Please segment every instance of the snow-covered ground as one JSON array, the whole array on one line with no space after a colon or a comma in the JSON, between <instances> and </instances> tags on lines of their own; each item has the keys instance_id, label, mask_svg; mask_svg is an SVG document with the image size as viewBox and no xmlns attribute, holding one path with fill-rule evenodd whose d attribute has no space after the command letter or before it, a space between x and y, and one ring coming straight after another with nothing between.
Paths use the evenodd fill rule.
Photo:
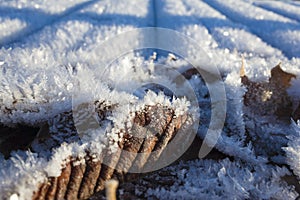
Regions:
<instances>
[{"instance_id":1,"label":"snow-covered ground","mask_svg":"<svg viewBox=\"0 0 300 200\"><path fill-rule=\"evenodd\" d=\"M271 45L282 50L286 56L290 58L299 56L300 54L299 44L300 38L299 23L296 21L273 12L265 10L250 3L243 1L233 1L224 2L217 0L211 1L204 1L208 4L214 8L219 10L225 15L233 21L248 26L252 32L260 37L265 41Z\"/></svg>"},{"instance_id":2,"label":"snow-covered ground","mask_svg":"<svg viewBox=\"0 0 300 200\"><path fill-rule=\"evenodd\" d=\"M254 5L256 5L265 9L288 17L295 20L300 21L299 7L299 3L298 2L298 6L294 4L290 3L283 2L279 1L254 1Z\"/></svg>"},{"instance_id":3,"label":"snow-covered ground","mask_svg":"<svg viewBox=\"0 0 300 200\"><path fill-rule=\"evenodd\" d=\"M71 103L76 81L81 81L86 93L92 90L97 98L108 99L125 107L136 101L130 92L130 88L144 81L158 81L169 84L169 77L151 74L154 70L149 52L135 50L117 58L108 70L98 64L104 59L101 55L106 55L99 46L121 33L145 27L161 27L175 30L189 37L201 47L219 70L223 78L227 97L227 111L226 126L216 144L216 148L235 160L196 160L189 163L183 163L171 167L179 181L185 184L149 189L144 195L160 198L179 199L217 198L222 199L295 199L298 195L293 186L289 186L280 177L286 174L294 173L300 181L299 124L295 122L289 124L276 119L259 115L248 110L243 106L243 96L246 91L240 80L241 55L247 60L246 73L252 81L267 81L271 74L270 70L281 61L284 70L300 77L300 4L292 2L248 0L146 0L84 1L80 0L64 1L54 0L46 1L14 0L8 1L0 0L0 122L4 124L21 123L34 124L52 117L71 108ZM0 195L6 196L16 193L22 198L29 198L28 195L45 174L57 174L61 169L45 168L44 159L30 154L16 153L14 158L6 161L0 154ZM200 102L207 102L205 90L204 84L196 78L191 81ZM176 61L167 60L158 52L156 61L177 68L185 68L187 64L180 59ZM300 102L299 77L292 82L289 94L295 103ZM193 45L187 44L181 49L186 49L188 56L200 59ZM127 37L118 44L125 47L128 41L143 44L148 38L137 38L134 42ZM128 113L119 113L115 117L124 117ZM206 134L199 130L199 137L204 138ZM35 180L27 186L26 179ZM142 66L141 69L133 69L133 66ZM116 90L109 95L111 87ZM210 117L208 113L200 113L205 116Z\"/></svg>"}]
</instances>

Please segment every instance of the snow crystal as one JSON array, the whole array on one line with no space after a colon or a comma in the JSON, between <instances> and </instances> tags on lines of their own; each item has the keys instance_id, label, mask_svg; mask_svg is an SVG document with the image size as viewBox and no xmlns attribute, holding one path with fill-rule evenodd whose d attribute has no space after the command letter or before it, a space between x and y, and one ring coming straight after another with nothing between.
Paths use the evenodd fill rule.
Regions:
<instances>
[{"instance_id":1,"label":"snow crystal","mask_svg":"<svg viewBox=\"0 0 300 200\"><path fill-rule=\"evenodd\" d=\"M273 167L268 165L254 166L250 166L243 164L240 162L232 162L227 159L221 161L207 160L199 160L180 164L173 167L170 167L166 170L175 172L177 180L174 185L169 188L162 188L148 189L147 196L168 199L212 199L249 199L283 199L281 198L293 199L297 197L297 193L292 188L282 181L280 177L281 177L288 173L286 168ZM184 170L184 176L182 176L182 170Z\"/></svg>"},{"instance_id":2,"label":"snow crystal","mask_svg":"<svg viewBox=\"0 0 300 200\"><path fill-rule=\"evenodd\" d=\"M300 175L300 167L299 169L300 163L300 154L299 156L300 148L300 124L298 121L298 126L295 122L291 125L294 129L297 132L293 135L289 135L288 137L289 141L288 143L288 147L285 147L284 149L287 155L286 156L287 162L291 167L293 171L298 177L299 179Z\"/></svg>"},{"instance_id":3,"label":"snow crystal","mask_svg":"<svg viewBox=\"0 0 300 200\"><path fill-rule=\"evenodd\" d=\"M12 194L9 199L10 200L19 200L19 198L17 194Z\"/></svg>"},{"instance_id":4,"label":"snow crystal","mask_svg":"<svg viewBox=\"0 0 300 200\"><path fill-rule=\"evenodd\" d=\"M0 191L2 197L9 196L13 195L16 191L18 193L18 197L20 200L27 199L31 196L33 191L36 190L36 186L41 183L45 180L46 176L40 169L44 168L46 161L43 159L38 159L36 154L34 154L29 152L25 153L23 152L19 152L14 154L12 158L8 160L1 159L1 163L0 180L1 184Z\"/></svg>"}]
</instances>

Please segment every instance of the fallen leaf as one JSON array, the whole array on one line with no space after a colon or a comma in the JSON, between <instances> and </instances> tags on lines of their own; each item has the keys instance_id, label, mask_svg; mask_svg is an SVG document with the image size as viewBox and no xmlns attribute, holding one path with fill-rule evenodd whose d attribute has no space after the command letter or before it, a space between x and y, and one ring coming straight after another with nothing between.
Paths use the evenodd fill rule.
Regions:
<instances>
[{"instance_id":1,"label":"fallen leaf","mask_svg":"<svg viewBox=\"0 0 300 200\"><path fill-rule=\"evenodd\" d=\"M251 111L257 114L264 115L275 115L280 119L289 122L293 115L293 105L291 97L288 95L287 90L291 85L291 80L297 76L293 74L283 71L281 67L281 63L272 68L271 72L271 76L267 82L255 82L250 80L247 76L245 72L245 66L243 60L242 65L240 72L241 80L242 84L246 87L247 91L244 96L244 102L245 106L251 107Z\"/></svg>"}]
</instances>

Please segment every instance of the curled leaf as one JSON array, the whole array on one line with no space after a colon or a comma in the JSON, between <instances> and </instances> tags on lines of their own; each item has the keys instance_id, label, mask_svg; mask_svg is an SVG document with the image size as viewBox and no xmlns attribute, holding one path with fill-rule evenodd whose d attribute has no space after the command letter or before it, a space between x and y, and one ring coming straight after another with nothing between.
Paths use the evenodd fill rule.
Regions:
<instances>
[{"instance_id":1,"label":"curled leaf","mask_svg":"<svg viewBox=\"0 0 300 200\"><path fill-rule=\"evenodd\" d=\"M281 67L281 63L275 66L271 71L271 76L267 82L255 82L250 80L245 73L244 64L244 60L243 62L240 74L242 84L246 87L247 91L244 96L244 102L245 106L251 107L251 109L254 113L262 115L274 115L281 119L288 122L293 115L293 104L290 96L288 95L287 90L291 85L291 80L297 76L293 74L283 71Z\"/></svg>"}]
</instances>

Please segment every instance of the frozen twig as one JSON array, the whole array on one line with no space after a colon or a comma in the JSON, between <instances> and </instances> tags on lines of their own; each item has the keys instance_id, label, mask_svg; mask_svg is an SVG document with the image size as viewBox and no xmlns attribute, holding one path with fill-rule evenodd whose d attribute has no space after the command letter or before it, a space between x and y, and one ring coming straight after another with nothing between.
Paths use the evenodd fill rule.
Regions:
<instances>
[{"instance_id":1,"label":"frozen twig","mask_svg":"<svg viewBox=\"0 0 300 200\"><path fill-rule=\"evenodd\" d=\"M242 57L242 65L240 71L240 77L244 77L245 75L245 60L243 55Z\"/></svg>"},{"instance_id":2,"label":"frozen twig","mask_svg":"<svg viewBox=\"0 0 300 200\"><path fill-rule=\"evenodd\" d=\"M112 179L110 180L109 180L105 183L106 195L107 200L116 200L116 192L119 182L116 180Z\"/></svg>"}]
</instances>

